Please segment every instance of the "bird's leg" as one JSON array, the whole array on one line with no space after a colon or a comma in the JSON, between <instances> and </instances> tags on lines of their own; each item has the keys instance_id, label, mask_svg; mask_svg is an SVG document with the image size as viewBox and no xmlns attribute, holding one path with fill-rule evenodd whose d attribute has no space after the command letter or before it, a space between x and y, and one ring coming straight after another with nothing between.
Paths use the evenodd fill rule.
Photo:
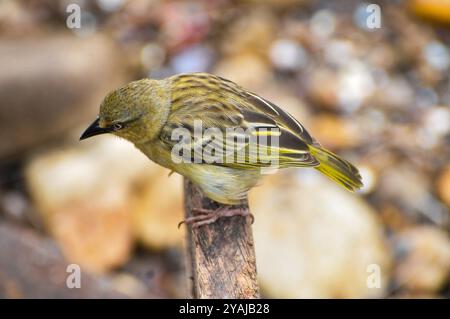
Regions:
<instances>
[{"instance_id":1,"label":"bird's leg","mask_svg":"<svg viewBox=\"0 0 450 319\"><path fill-rule=\"evenodd\" d=\"M192 208L192 211L200 215L207 215L215 212L221 208L217 209L213 209L199 208Z\"/></svg>"},{"instance_id":2,"label":"bird's leg","mask_svg":"<svg viewBox=\"0 0 450 319\"><path fill-rule=\"evenodd\" d=\"M178 228L183 224L190 224L194 228L210 224L216 222L219 218L223 217L242 216L251 218L252 225L254 221L254 216L246 209L242 207L237 207L229 206L227 207L222 207L215 209L193 208L193 212L194 211L200 215L189 217L178 224Z\"/></svg>"}]
</instances>

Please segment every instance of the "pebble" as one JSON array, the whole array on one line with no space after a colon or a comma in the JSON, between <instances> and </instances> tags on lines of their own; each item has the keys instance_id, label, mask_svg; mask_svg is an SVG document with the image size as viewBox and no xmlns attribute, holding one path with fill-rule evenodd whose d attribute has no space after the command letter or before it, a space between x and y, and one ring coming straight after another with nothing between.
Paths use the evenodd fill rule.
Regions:
<instances>
[{"instance_id":1,"label":"pebble","mask_svg":"<svg viewBox=\"0 0 450 319\"><path fill-rule=\"evenodd\" d=\"M305 66L308 61L308 57L306 51L298 44L291 40L287 39L277 39L272 45L270 49L270 57L272 62L276 68L285 71L294 71L299 70Z\"/></svg>"},{"instance_id":2,"label":"pebble","mask_svg":"<svg viewBox=\"0 0 450 319\"><path fill-rule=\"evenodd\" d=\"M297 169L267 177L264 183L251 192L250 205L255 216L254 232L259 280L264 296L280 298L343 298L382 297L387 288L391 259L390 254L384 241L382 227L376 213L363 200L333 184L313 170ZM371 271L374 267L380 270L379 288L368 288L367 282Z\"/></svg>"},{"instance_id":3,"label":"pebble","mask_svg":"<svg viewBox=\"0 0 450 319\"><path fill-rule=\"evenodd\" d=\"M395 245L399 246L404 246L404 252L402 258L399 259L399 264L396 268L394 276L396 283L402 288L417 294L428 293L436 293L446 285L450 272L450 241L448 235L445 231L429 226L416 226L399 234L395 240Z\"/></svg>"},{"instance_id":4,"label":"pebble","mask_svg":"<svg viewBox=\"0 0 450 319\"><path fill-rule=\"evenodd\" d=\"M438 71L444 72L449 68L450 64L450 53L448 48L443 44L436 41L432 41L434 42L428 43L424 49L424 56L428 64Z\"/></svg>"}]
</instances>

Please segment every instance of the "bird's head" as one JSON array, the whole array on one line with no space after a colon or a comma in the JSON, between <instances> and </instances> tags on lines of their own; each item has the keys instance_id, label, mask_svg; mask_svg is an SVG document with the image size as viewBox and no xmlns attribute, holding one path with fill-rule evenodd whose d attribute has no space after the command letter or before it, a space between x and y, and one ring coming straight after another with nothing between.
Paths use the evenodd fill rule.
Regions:
<instances>
[{"instance_id":1,"label":"bird's head","mask_svg":"<svg viewBox=\"0 0 450 319\"><path fill-rule=\"evenodd\" d=\"M101 103L99 116L84 132L79 139L82 140L100 134L111 133L115 135L126 139L136 144L138 144L150 139L158 132L162 125L162 119L165 113L164 103L166 99L164 87L160 85L159 81L147 79L144 79L132 82L123 87L109 93Z\"/></svg>"}]
</instances>

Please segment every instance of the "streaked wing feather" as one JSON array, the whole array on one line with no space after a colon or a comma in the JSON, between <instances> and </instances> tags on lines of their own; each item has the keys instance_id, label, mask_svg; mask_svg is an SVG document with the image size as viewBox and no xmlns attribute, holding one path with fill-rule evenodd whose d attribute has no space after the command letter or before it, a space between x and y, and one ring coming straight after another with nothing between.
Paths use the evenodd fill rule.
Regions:
<instances>
[{"instance_id":1,"label":"streaked wing feather","mask_svg":"<svg viewBox=\"0 0 450 319\"><path fill-rule=\"evenodd\" d=\"M194 125L196 120L201 120L203 130L210 128L217 128L224 133L228 129L237 129L246 130L250 129L251 135L242 140L238 139L237 148L246 150L246 161L252 156L256 156L256 162L234 163L222 163L217 165L239 168L253 168L265 166L267 162L273 161L276 155L280 167L295 166L315 166L319 165L318 161L310 154L308 144L314 143L313 139L300 123L290 115L274 104L255 94L246 91L230 81L210 75L199 74L198 76L193 75L188 79L181 78L175 79L186 93L174 91L172 99L172 111L167 123L163 129L160 137L169 148L178 142L170 140L171 132L174 128L186 128L194 134ZM192 156L203 151L201 147L221 147L225 149L224 140L213 140L207 136L202 136L200 141L192 142ZM270 144L263 146L261 141L266 137L278 136L278 145ZM252 135L256 140L258 146L256 150L250 145ZM192 93L187 88L190 88L196 92ZM239 134L230 138L238 138Z\"/></svg>"}]
</instances>

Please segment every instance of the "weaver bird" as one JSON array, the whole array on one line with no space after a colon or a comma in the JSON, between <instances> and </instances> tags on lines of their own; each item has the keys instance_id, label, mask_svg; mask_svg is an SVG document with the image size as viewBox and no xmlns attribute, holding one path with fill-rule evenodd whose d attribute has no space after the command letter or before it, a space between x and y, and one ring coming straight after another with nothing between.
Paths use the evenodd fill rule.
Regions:
<instances>
[{"instance_id":1,"label":"weaver bird","mask_svg":"<svg viewBox=\"0 0 450 319\"><path fill-rule=\"evenodd\" d=\"M238 205L246 200L248 191L257 184L262 175L262 169L275 162L279 168L292 167L313 167L352 192L362 187L361 177L355 166L322 147L295 118L271 102L255 94L224 78L206 73L191 73L172 76L162 80L144 79L132 82L108 94L101 103L99 116L83 133L80 140L99 134L110 133L130 141L150 159L159 164L186 177L199 187L207 197L217 202L228 205ZM212 162L206 160L196 161L205 149L231 140L237 144L233 151L244 150L245 155L238 160ZM242 214L242 209L211 212L185 220L198 226L215 221L218 217ZM174 139L174 134L178 129L192 133L192 137L183 143L183 147L188 149L188 158L193 161L182 161L174 157L174 148L180 145L180 140ZM201 122L203 132L211 127L224 132L231 132L231 138L214 139L208 134L199 136L195 134L195 126ZM255 154L252 142L265 152ZM273 138L277 143L267 144L267 137Z\"/></svg>"}]
</instances>

